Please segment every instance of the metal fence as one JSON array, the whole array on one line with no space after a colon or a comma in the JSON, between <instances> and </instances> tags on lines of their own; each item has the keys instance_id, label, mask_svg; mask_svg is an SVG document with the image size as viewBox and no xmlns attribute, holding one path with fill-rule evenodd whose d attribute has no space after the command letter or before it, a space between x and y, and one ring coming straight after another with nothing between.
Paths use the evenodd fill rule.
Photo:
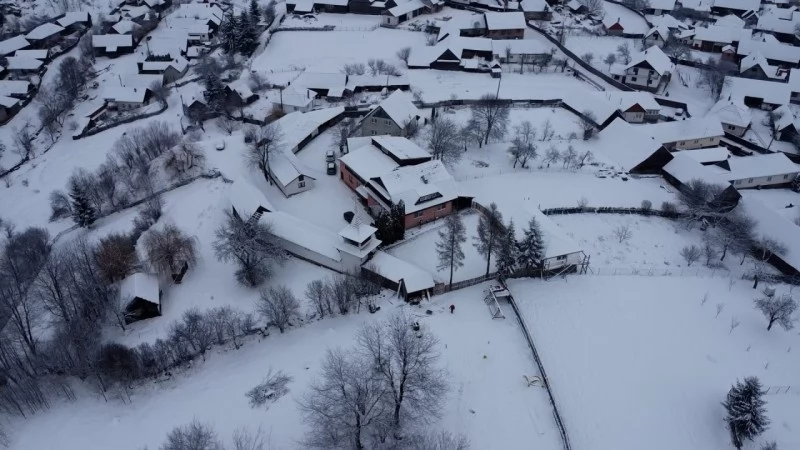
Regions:
<instances>
[{"instance_id":1,"label":"metal fence","mask_svg":"<svg viewBox=\"0 0 800 450\"><path fill-rule=\"evenodd\" d=\"M586 275L607 276L640 276L663 277L692 277L715 278L754 279L755 272L748 270L732 270L725 268L711 268L702 266L692 267L675 267L671 268L657 267L627 267L597 266L595 265L588 268Z\"/></svg>"}]
</instances>

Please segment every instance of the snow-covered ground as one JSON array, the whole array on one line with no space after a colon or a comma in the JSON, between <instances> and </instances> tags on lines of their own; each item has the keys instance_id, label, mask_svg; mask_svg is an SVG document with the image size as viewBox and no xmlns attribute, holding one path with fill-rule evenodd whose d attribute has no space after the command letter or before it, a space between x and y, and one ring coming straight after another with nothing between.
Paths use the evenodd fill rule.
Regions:
<instances>
[{"instance_id":1,"label":"snow-covered ground","mask_svg":"<svg viewBox=\"0 0 800 450\"><path fill-rule=\"evenodd\" d=\"M796 218L800 218L800 193L795 192L788 189L766 189L762 190L749 190L748 193L751 196L756 198L767 206L777 211L782 215L792 220Z\"/></svg>"},{"instance_id":2,"label":"snow-covered ground","mask_svg":"<svg viewBox=\"0 0 800 450\"><path fill-rule=\"evenodd\" d=\"M617 48L621 45L628 45L631 50L632 55L642 50L642 43L641 39L630 39L617 36L576 36L570 35L565 37L565 41L564 45L571 51L580 57L587 53L593 54L592 66L593 66L607 73L610 67L602 61L609 54L613 54L618 58Z\"/></svg>"},{"instance_id":3,"label":"snow-covered ground","mask_svg":"<svg viewBox=\"0 0 800 450\"><path fill-rule=\"evenodd\" d=\"M619 19L624 26L625 27L624 32L628 34L645 34L650 28L645 19L624 6L604 0L603 5L605 16L604 20L610 20Z\"/></svg>"},{"instance_id":4,"label":"snow-covered ground","mask_svg":"<svg viewBox=\"0 0 800 450\"><path fill-rule=\"evenodd\" d=\"M158 448L167 432L177 425L190 422L193 418L213 424L221 437L227 439L236 427L262 428L272 449L294 449L304 430L295 402L317 374L326 348L351 347L356 329L364 322L385 318L398 308L404 308L429 326L439 339L443 365L448 372L449 391L441 422L431 421L430 427L468 435L474 449L493 448L559 450L561 444L546 394L540 387L528 387L522 375L535 376L538 372L513 315L504 320L493 319L483 301L484 284L435 298L420 308L402 306L398 299L388 297L377 302L383 308L375 316L365 313L314 322L281 335L276 333L261 341L250 341L238 350L215 350L208 359L164 382L134 389L131 404L123 404L115 399L105 402L97 395L82 393L75 403L59 403L46 412L14 423L12 448L16 450L40 450L60 447L83 450ZM270 368L283 371L294 378L289 393L266 410L250 408L244 393L259 382ZM451 303L457 306L452 316L447 309ZM433 315L425 315L425 309L433 310Z\"/></svg>"},{"instance_id":5,"label":"snow-covered ground","mask_svg":"<svg viewBox=\"0 0 800 450\"><path fill-rule=\"evenodd\" d=\"M436 251L436 244L439 240L438 229L433 228L406 240L402 243L391 248L389 253L401 259L412 263L433 274L436 281L445 283L449 282L449 268L437 270L438 261ZM480 215L474 212L463 215L462 219L466 230L467 241L461 245L465 255L464 266L455 271L453 277L454 282L475 278L486 274L486 261L484 256L480 255L474 246L474 240L477 235L477 231ZM495 258L491 259L490 266L490 273L495 271Z\"/></svg>"},{"instance_id":6,"label":"snow-covered ground","mask_svg":"<svg viewBox=\"0 0 800 450\"><path fill-rule=\"evenodd\" d=\"M731 448L721 403L732 383L747 376L758 376L765 387L792 386L788 394L766 395L768 415L772 422L770 429L753 444L746 444L745 449L756 449L766 440L776 440L779 448L800 448L800 415L800 397L795 389L800 360L792 356L800 344L797 332L785 332L777 326L767 333L765 318L753 308L753 301L760 293L752 289L752 281L738 281L731 287L724 278L608 276L569 276L565 281L511 280L510 288L526 319L546 369L572 445L583 450L663 450L686 449L723 450ZM715 319L717 304L724 305L721 313ZM740 325L731 331L732 318ZM780 285L778 292L787 292L787 288Z\"/></svg>"}]
</instances>

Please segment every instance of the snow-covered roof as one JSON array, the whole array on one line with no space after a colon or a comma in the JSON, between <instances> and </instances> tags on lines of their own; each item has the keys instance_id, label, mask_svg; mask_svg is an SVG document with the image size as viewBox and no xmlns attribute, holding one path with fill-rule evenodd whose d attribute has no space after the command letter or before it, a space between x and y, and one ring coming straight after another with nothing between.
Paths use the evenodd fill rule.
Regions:
<instances>
[{"instance_id":1,"label":"snow-covered roof","mask_svg":"<svg viewBox=\"0 0 800 450\"><path fill-rule=\"evenodd\" d=\"M488 30L511 30L526 29L526 21L523 12L486 12L484 13Z\"/></svg>"},{"instance_id":2,"label":"snow-covered roof","mask_svg":"<svg viewBox=\"0 0 800 450\"><path fill-rule=\"evenodd\" d=\"M30 90L31 86L30 82L26 80L0 80L0 95L10 96L17 95L23 95L27 94Z\"/></svg>"},{"instance_id":3,"label":"snow-covered roof","mask_svg":"<svg viewBox=\"0 0 800 450\"><path fill-rule=\"evenodd\" d=\"M135 19L143 17L151 12L150 8L146 6L123 6L120 11L121 11L121 17Z\"/></svg>"},{"instance_id":4,"label":"snow-covered roof","mask_svg":"<svg viewBox=\"0 0 800 450\"><path fill-rule=\"evenodd\" d=\"M17 50L14 54L15 57L30 58L34 59L43 60L47 59L49 52L47 49L38 49L34 50Z\"/></svg>"},{"instance_id":5,"label":"snow-covered roof","mask_svg":"<svg viewBox=\"0 0 800 450\"><path fill-rule=\"evenodd\" d=\"M125 19L118 22L112 26L112 29L119 34L132 34L133 31L140 27L138 24L130 20Z\"/></svg>"},{"instance_id":6,"label":"snow-covered roof","mask_svg":"<svg viewBox=\"0 0 800 450\"><path fill-rule=\"evenodd\" d=\"M377 251L373 256L368 265L373 267L376 272L385 278L399 284L402 281L405 285L406 292L410 294L432 288L436 285L432 274L406 261L397 258L383 251Z\"/></svg>"},{"instance_id":7,"label":"snow-covered roof","mask_svg":"<svg viewBox=\"0 0 800 450\"><path fill-rule=\"evenodd\" d=\"M405 160L410 159L431 158L430 153L405 137L384 135L374 136L371 139L375 146L393 155L395 159Z\"/></svg>"},{"instance_id":8,"label":"snow-covered roof","mask_svg":"<svg viewBox=\"0 0 800 450\"><path fill-rule=\"evenodd\" d=\"M239 214L254 214L258 209L263 208L270 212L276 210L263 193L250 183L240 177L231 184L229 196L232 205ZM242 218L245 220L248 218Z\"/></svg>"},{"instance_id":9,"label":"snow-covered roof","mask_svg":"<svg viewBox=\"0 0 800 450\"><path fill-rule=\"evenodd\" d=\"M714 0L714 7L719 8L723 8L742 11L758 11L760 7L760 0Z\"/></svg>"},{"instance_id":10,"label":"snow-covered roof","mask_svg":"<svg viewBox=\"0 0 800 450\"><path fill-rule=\"evenodd\" d=\"M786 83L736 77L725 77L720 98L727 98L739 103L744 103L745 97L750 97L758 99L763 99L764 102L775 105L789 104L791 96L792 83Z\"/></svg>"},{"instance_id":11,"label":"snow-covered roof","mask_svg":"<svg viewBox=\"0 0 800 450\"><path fill-rule=\"evenodd\" d=\"M492 40L491 42L492 54L496 56L504 56L506 53L507 48L512 55L541 55L548 54L552 47L537 39L524 39L520 40Z\"/></svg>"},{"instance_id":12,"label":"snow-covered roof","mask_svg":"<svg viewBox=\"0 0 800 450\"><path fill-rule=\"evenodd\" d=\"M295 85L291 85L283 90L280 96L280 101L285 105L296 107L305 107L312 103L317 96L316 92L310 90L300 86Z\"/></svg>"},{"instance_id":13,"label":"snow-covered roof","mask_svg":"<svg viewBox=\"0 0 800 450\"><path fill-rule=\"evenodd\" d=\"M277 237L335 261L341 261L341 255L339 251L339 243L342 239L334 233L317 225L281 211L275 211L262 214L262 219L271 226L271 233Z\"/></svg>"},{"instance_id":14,"label":"snow-covered roof","mask_svg":"<svg viewBox=\"0 0 800 450\"><path fill-rule=\"evenodd\" d=\"M665 41L669 38L670 32L669 28L664 25L656 25L649 30L644 36L645 39L650 37L656 35Z\"/></svg>"},{"instance_id":15,"label":"snow-covered roof","mask_svg":"<svg viewBox=\"0 0 800 450\"><path fill-rule=\"evenodd\" d=\"M377 229L368 224L363 223L357 219L355 219L337 234L341 237L358 243L363 242L374 235Z\"/></svg>"},{"instance_id":16,"label":"snow-covered roof","mask_svg":"<svg viewBox=\"0 0 800 450\"><path fill-rule=\"evenodd\" d=\"M169 20L169 28L177 30L181 30L192 36L206 35L210 33L210 28L208 24L208 21L191 17L174 17Z\"/></svg>"},{"instance_id":17,"label":"snow-covered roof","mask_svg":"<svg viewBox=\"0 0 800 450\"><path fill-rule=\"evenodd\" d=\"M56 21L59 26L66 27L72 25L76 23L88 23L90 19L89 13L84 11L80 11L76 12L68 12L61 18Z\"/></svg>"},{"instance_id":18,"label":"snow-covered roof","mask_svg":"<svg viewBox=\"0 0 800 450\"><path fill-rule=\"evenodd\" d=\"M19 101L19 100L14 98L2 95L0 95L0 106L4 107L5 108L10 108L16 105Z\"/></svg>"},{"instance_id":19,"label":"snow-covered roof","mask_svg":"<svg viewBox=\"0 0 800 450\"><path fill-rule=\"evenodd\" d=\"M22 35L18 35L11 38L1 41L0 42L0 55L4 55L3 56L11 54L18 50L23 49L29 46L30 44Z\"/></svg>"},{"instance_id":20,"label":"snow-covered roof","mask_svg":"<svg viewBox=\"0 0 800 450\"><path fill-rule=\"evenodd\" d=\"M188 52L188 35L186 31L178 29L179 30L166 30L157 37L150 37L147 44L150 54L160 56L171 55L169 56L177 57L181 55L181 52Z\"/></svg>"},{"instance_id":21,"label":"snow-covered roof","mask_svg":"<svg viewBox=\"0 0 800 450\"><path fill-rule=\"evenodd\" d=\"M624 17L619 16L615 17L607 15L602 19L603 26L607 29L614 27L615 25L619 25L623 30L626 28L626 24L631 17L626 16ZM640 18L636 17L637 21Z\"/></svg>"},{"instance_id":22,"label":"snow-covered roof","mask_svg":"<svg viewBox=\"0 0 800 450\"><path fill-rule=\"evenodd\" d=\"M742 103L740 103L728 100L720 100L711 108L707 114L707 116L713 115L719 118L720 122L740 127L747 127L751 124L752 116L750 109Z\"/></svg>"},{"instance_id":23,"label":"snow-covered roof","mask_svg":"<svg viewBox=\"0 0 800 450\"><path fill-rule=\"evenodd\" d=\"M727 15L716 19L714 24L717 26L721 26L742 29L745 27L745 23L742 19L737 16L732 14Z\"/></svg>"},{"instance_id":24,"label":"snow-covered roof","mask_svg":"<svg viewBox=\"0 0 800 450\"><path fill-rule=\"evenodd\" d=\"M45 39L62 32L65 29L61 26L53 23L45 23L38 26L24 36L30 41L35 40L40 40Z\"/></svg>"},{"instance_id":25,"label":"snow-covered roof","mask_svg":"<svg viewBox=\"0 0 800 450\"><path fill-rule=\"evenodd\" d=\"M346 165L350 171L356 174L364 180L369 180L373 178L379 177L396 169L399 165L393 160L379 149L371 145L365 145L350 151L350 152L338 159Z\"/></svg>"},{"instance_id":26,"label":"snow-covered roof","mask_svg":"<svg viewBox=\"0 0 800 450\"><path fill-rule=\"evenodd\" d=\"M269 169L273 177L285 187L301 176L316 179L310 175L310 172L294 154L288 151L282 151L270 157Z\"/></svg>"},{"instance_id":27,"label":"snow-covered roof","mask_svg":"<svg viewBox=\"0 0 800 450\"><path fill-rule=\"evenodd\" d=\"M748 29L743 29L726 26L710 25L706 27L699 27L694 29L694 39L700 41L704 41L730 44L734 42L739 42L751 39L752 30Z\"/></svg>"},{"instance_id":28,"label":"snow-covered roof","mask_svg":"<svg viewBox=\"0 0 800 450\"><path fill-rule=\"evenodd\" d=\"M573 11L577 11L585 7L582 3L577 0L570 0L566 5L567 8Z\"/></svg>"},{"instance_id":29,"label":"snow-covered roof","mask_svg":"<svg viewBox=\"0 0 800 450\"><path fill-rule=\"evenodd\" d=\"M400 167L391 172L372 179L369 184L371 188L386 196L395 204L404 201L406 215L439 204L454 200L458 197L458 191L456 183L441 161L433 160L417 165Z\"/></svg>"},{"instance_id":30,"label":"snow-covered roof","mask_svg":"<svg viewBox=\"0 0 800 450\"><path fill-rule=\"evenodd\" d=\"M736 52L740 55L748 55L758 52L768 59L778 61L794 64L800 63L800 48L777 41L772 35L766 35L757 39L740 41Z\"/></svg>"},{"instance_id":31,"label":"snow-covered roof","mask_svg":"<svg viewBox=\"0 0 800 450\"><path fill-rule=\"evenodd\" d=\"M686 24L673 17L672 15L666 14L667 15L648 16L648 20L655 26L663 26L669 29L684 30L688 29L689 25Z\"/></svg>"},{"instance_id":32,"label":"snow-covered roof","mask_svg":"<svg viewBox=\"0 0 800 450\"><path fill-rule=\"evenodd\" d=\"M766 9L759 17L756 27L757 30L761 30L794 35L795 26L800 23L800 11L789 9L772 8L774 9Z\"/></svg>"},{"instance_id":33,"label":"snow-covered roof","mask_svg":"<svg viewBox=\"0 0 800 450\"><path fill-rule=\"evenodd\" d=\"M765 154L742 157L733 157L728 159L727 163L730 168L729 180L737 180L762 177L790 174L797 174L800 169L783 153L773 153L769 154Z\"/></svg>"},{"instance_id":34,"label":"snow-covered roof","mask_svg":"<svg viewBox=\"0 0 800 450\"><path fill-rule=\"evenodd\" d=\"M676 0L648 0L648 8L653 9L658 9L664 11L671 11L675 8Z\"/></svg>"},{"instance_id":35,"label":"snow-covered roof","mask_svg":"<svg viewBox=\"0 0 800 450\"><path fill-rule=\"evenodd\" d=\"M250 88L247 83L243 80L237 80L228 84L226 87L237 94L243 101L249 99L255 95Z\"/></svg>"},{"instance_id":36,"label":"snow-covered roof","mask_svg":"<svg viewBox=\"0 0 800 450\"><path fill-rule=\"evenodd\" d=\"M660 111L661 107L656 101L653 95L647 92L639 91L629 91L631 92L613 90L609 90L601 93L599 93L602 97L616 108L622 111L626 111L635 105L640 105L643 109L653 111Z\"/></svg>"},{"instance_id":37,"label":"snow-covered roof","mask_svg":"<svg viewBox=\"0 0 800 450\"><path fill-rule=\"evenodd\" d=\"M708 183L726 187L730 184L725 175L717 171L710 167L703 165L689 154L694 152L693 150L677 152L673 158L664 166L663 171L670 175L683 184L687 184L696 179L704 181Z\"/></svg>"},{"instance_id":38,"label":"snow-covered roof","mask_svg":"<svg viewBox=\"0 0 800 450\"><path fill-rule=\"evenodd\" d=\"M778 255L780 258L795 269L800 271L800 228L792 222L789 218L785 217L775 210L764 205L752 192L741 191L742 198L739 203L739 207L749 216L757 221L755 228L756 233L762 237L768 237L784 244L787 249L787 253Z\"/></svg>"},{"instance_id":39,"label":"snow-covered roof","mask_svg":"<svg viewBox=\"0 0 800 450\"><path fill-rule=\"evenodd\" d=\"M713 137L720 137L724 135L720 120L715 115L701 118L691 118L679 121L665 122L643 125L638 126L642 132L653 137L658 142L662 144Z\"/></svg>"},{"instance_id":40,"label":"snow-covered roof","mask_svg":"<svg viewBox=\"0 0 800 450\"><path fill-rule=\"evenodd\" d=\"M92 35L92 44L94 48L103 48L107 51L116 51L121 48L133 47L133 39L131 35L105 34L107 35Z\"/></svg>"},{"instance_id":41,"label":"snow-covered roof","mask_svg":"<svg viewBox=\"0 0 800 450\"><path fill-rule=\"evenodd\" d=\"M627 171L631 170L649 158L662 147L662 144L643 132L641 128L630 124L621 118L617 118L598 134L598 138L595 143L595 147L603 154Z\"/></svg>"},{"instance_id":42,"label":"snow-covered roof","mask_svg":"<svg viewBox=\"0 0 800 450\"><path fill-rule=\"evenodd\" d=\"M396 124L402 127L407 123L421 116L421 113L413 103L411 95L398 89L385 99L379 103L378 107L382 109Z\"/></svg>"},{"instance_id":43,"label":"snow-covered roof","mask_svg":"<svg viewBox=\"0 0 800 450\"><path fill-rule=\"evenodd\" d=\"M160 304L159 285L158 279L155 275L143 273L136 273L129 276L120 282L119 293L121 301L128 304L133 300L137 298L156 304Z\"/></svg>"},{"instance_id":44,"label":"snow-covered roof","mask_svg":"<svg viewBox=\"0 0 800 450\"><path fill-rule=\"evenodd\" d=\"M713 0L681 0L681 5L682 3L683 8L689 9L701 12L710 12L712 4L713 4Z\"/></svg>"},{"instance_id":45,"label":"snow-covered roof","mask_svg":"<svg viewBox=\"0 0 800 450\"><path fill-rule=\"evenodd\" d=\"M149 89L146 88L136 87L110 86L105 89L102 98L107 101L129 103L143 103L145 100Z\"/></svg>"},{"instance_id":46,"label":"snow-covered roof","mask_svg":"<svg viewBox=\"0 0 800 450\"><path fill-rule=\"evenodd\" d=\"M141 71L166 71L169 67L173 67L177 71L183 73L188 67L188 61L182 57L178 57L169 61L145 61L141 62Z\"/></svg>"},{"instance_id":47,"label":"snow-covered roof","mask_svg":"<svg viewBox=\"0 0 800 450\"><path fill-rule=\"evenodd\" d=\"M340 73L330 73L302 72L292 84L296 86L300 86L311 89L330 89L338 87L343 88L347 82L347 75Z\"/></svg>"},{"instance_id":48,"label":"snow-covered roof","mask_svg":"<svg viewBox=\"0 0 800 450\"><path fill-rule=\"evenodd\" d=\"M218 25L222 22L223 14L224 14L221 8L214 4L206 3L197 3L193 2L191 3L183 3L179 5L178 9L174 14L179 17L197 17L203 19L209 20Z\"/></svg>"},{"instance_id":49,"label":"snow-covered roof","mask_svg":"<svg viewBox=\"0 0 800 450\"><path fill-rule=\"evenodd\" d=\"M771 79L782 80L787 78L788 73L784 71L778 71L779 67L777 66L770 65L765 57L760 52L755 51L742 59L740 63L740 74L757 66L764 74L766 76Z\"/></svg>"},{"instance_id":50,"label":"snow-covered roof","mask_svg":"<svg viewBox=\"0 0 800 450\"><path fill-rule=\"evenodd\" d=\"M688 156L700 163L711 163L724 161L731 157L730 151L725 147L715 147L682 151L678 154L683 154Z\"/></svg>"},{"instance_id":51,"label":"snow-covered roof","mask_svg":"<svg viewBox=\"0 0 800 450\"><path fill-rule=\"evenodd\" d=\"M626 70L630 68L638 66L643 63L647 64L660 75L670 73L674 70L675 66L664 52L658 46L651 46L651 47L642 52L632 55L630 63L628 65L624 66Z\"/></svg>"},{"instance_id":52,"label":"snow-covered roof","mask_svg":"<svg viewBox=\"0 0 800 450\"><path fill-rule=\"evenodd\" d=\"M6 66L8 70L35 70L39 68L43 65L42 61L37 59L26 57L7 57L7 66Z\"/></svg>"},{"instance_id":53,"label":"snow-covered roof","mask_svg":"<svg viewBox=\"0 0 800 450\"><path fill-rule=\"evenodd\" d=\"M394 17L399 17L405 14L425 8L427 6L420 0L408 0L407 2L401 3L394 7L387 10L388 14ZM345 0L345 6L348 2Z\"/></svg>"},{"instance_id":54,"label":"snow-covered roof","mask_svg":"<svg viewBox=\"0 0 800 450\"><path fill-rule=\"evenodd\" d=\"M122 77L122 85L126 87L135 88L150 88L155 82L162 86L164 78L163 74L129 74Z\"/></svg>"},{"instance_id":55,"label":"snow-covered roof","mask_svg":"<svg viewBox=\"0 0 800 450\"><path fill-rule=\"evenodd\" d=\"M772 115L776 116L776 119L774 125L775 130L780 131L784 130L790 126L794 126L796 130L800 130L800 127L798 127L798 122L794 114L794 113L788 105L782 105L772 111Z\"/></svg>"},{"instance_id":56,"label":"snow-covered roof","mask_svg":"<svg viewBox=\"0 0 800 450\"><path fill-rule=\"evenodd\" d=\"M306 112L295 111L286 115L275 122L280 129L283 136L283 143L287 151L293 151L297 145L320 127L323 123L327 122L340 114L344 111L344 107L335 107Z\"/></svg>"},{"instance_id":57,"label":"snow-covered roof","mask_svg":"<svg viewBox=\"0 0 800 450\"><path fill-rule=\"evenodd\" d=\"M562 102L566 105L580 112L588 111L592 113L595 117L598 125L603 123L617 111L617 107L608 101L603 92L597 92L587 96L585 92L564 91L560 95Z\"/></svg>"},{"instance_id":58,"label":"snow-covered roof","mask_svg":"<svg viewBox=\"0 0 800 450\"><path fill-rule=\"evenodd\" d=\"M548 3L544 0L522 0L520 3L520 7L523 12L541 12L545 11L549 9Z\"/></svg>"}]
</instances>

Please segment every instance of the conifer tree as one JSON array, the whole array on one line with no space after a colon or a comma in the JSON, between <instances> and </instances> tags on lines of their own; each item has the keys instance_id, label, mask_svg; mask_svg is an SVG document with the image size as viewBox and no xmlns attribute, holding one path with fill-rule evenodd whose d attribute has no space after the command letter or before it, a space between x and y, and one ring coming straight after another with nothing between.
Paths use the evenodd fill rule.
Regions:
<instances>
[{"instance_id":1,"label":"conifer tree","mask_svg":"<svg viewBox=\"0 0 800 450\"><path fill-rule=\"evenodd\" d=\"M741 449L745 440L752 440L766 430L770 422L766 415L766 402L763 398L764 392L757 377L746 377L743 382L737 381L728 392L726 400L723 404L727 413L725 419L729 429L732 443L737 449Z\"/></svg>"},{"instance_id":2,"label":"conifer tree","mask_svg":"<svg viewBox=\"0 0 800 450\"><path fill-rule=\"evenodd\" d=\"M458 214L451 214L444 219L445 223L439 233L439 240L436 244L436 249L439 262L437 268L438 270L449 269L450 273L449 284L452 285L454 272L464 265L464 261L465 255L462 248L462 244L467 241L466 232L463 222Z\"/></svg>"},{"instance_id":3,"label":"conifer tree","mask_svg":"<svg viewBox=\"0 0 800 450\"><path fill-rule=\"evenodd\" d=\"M236 47L236 51L240 53L249 55L254 51L258 44L258 37L256 32L255 25L251 19L247 14L242 14L237 18L238 33Z\"/></svg>"},{"instance_id":4,"label":"conifer tree","mask_svg":"<svg viewBox=\"0 0 800 450\"><path fill-rule=\"evenodd\" d=\"M249 5L250 23L254 26L258 24L261 18L261 10L258 4L258 0L251 0Z\"/></svg>"},{"instance_id":5,"label":"conifer tree","mask_svg":"<svg viewBox=\"0 0 800 450\"><path fill-rule=\"evenodd\" d=\"M512 219L505 228L505 232L500 241L500 244L497 253L497 259L496 263L497 271L502 274L507 276L513 273L519 261L519 252L516 239L516 230Z\"/></svg>"},{"instance_id":6,"label":"conifer tree","mask_svg":"<svg viewBox=\"0 0 800 450\"><path fill-rule=\"evenodd\" d=\"M95 209L90 200L85 188L73 180L70 184L70 195L72 206L72 217L76 224L81 227L88 227L92 225L96 219L97 214Z\"/></svg>"},{"instance_id":7,"label":"conifer tree","mask_svg":"<svg viewBox=\"0 0 800 450\"><path fill-rule=\"evenodd\" d=\"M405 229L405 206L402 200L392 206L391 211L391 217L393 232L393 237L394 241L398 241L404 239Z\"/></svg>"},{"instance_id":8,"label":"conifer tree","mask_svg":"<svg viewBox=\"0 0 800 450\"><path fill-rule=\"evenodd\" d=\"M205 86L204 96L208 105L211 110L219 112L225 110L225 88L217 74L213 73L208 73L203 81Z\"/></svg>"},{"instance_id":9,"label":"conifer tree","mask_svg":"<svg viewBox=\"0 0 800 450\"><path fill-rule=\"evenodd\" d=\"M227 53L234 53L237 49L237 32L238 25L237 18L230 10L225 16L220 31L220 39L222 43L223 50Z\"/></svg>"},{"instance_id":10,"label":"conifer tree","mask_svg":"<svg viewBox=\"0 0 800 450\"><path fill-rule=\"evenodd\" d=\"M477 235L474 239L474 245L479 253L486 258L486 275L488 276L491 266L491 257L496 254L499 245L505 235L505 232L502 220L502 216L495 203L491 203L487 212L481 215L477 230Z\"/></svg>"},{"instance_id":11,"label":"conifer tree","mask_svg":"<svg viewBox=\"0 0 800 450\"><path fill-rule=\"evenodd\" d=\"M535 267L539 266L544 258L545 254L545 244L541 230L539 225L535 218L531 218L525 231L523 239L518 243L519 255L519 264L529 271Z\"/></svg>"}]
</instances>

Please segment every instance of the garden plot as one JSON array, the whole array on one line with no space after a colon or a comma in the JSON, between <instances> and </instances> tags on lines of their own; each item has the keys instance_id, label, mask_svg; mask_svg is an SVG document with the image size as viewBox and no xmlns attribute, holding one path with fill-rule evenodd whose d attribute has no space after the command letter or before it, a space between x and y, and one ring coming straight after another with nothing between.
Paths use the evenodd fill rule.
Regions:
<instances>
[{"instance_id":1,"label":"garden plot","mask_svg":"<svg viewBox=\"0 0 800 450\"><path fill-rule=\"evenodd\" d=\"M169 430L194 419L213 424L220 437L228 440L236 427L262 428L272 448L295 449L305 429L295 403L319 371L326 348L352 346L356 329L364 322L387 318L390 312L404 308L428 325L440 340L440 348L450 390L441 421L430 420L430 427L468 435L472 448L530 449L557 450L562 446L545 391L539 387L528 387L523 378L538 374L530 352L514 319L493 320L483 301L484 284L435 298L419 309L400 305L395 297L378 300L382 310L374 315L365 313L314 322L282 334L274 333L263 342L249 341L240 350L212 350L208 359L166 381L133 390L131 404L121 404L116 398L105 403L99 395L82 392L75 402L56 404L50 409L27 420L16 420L13 424L12 448L16 450L35 450L65 447L86 450L104 450L112 448L158 448ZM250 409L244 393L260 382L270 368L283 371L294 378L288 393L267 409ZM446 307L456 305L455 314L450 314ZM434 313L425 315L425 308Z\"/></svg>"},{"instance_id":2,"label":"garden plot","mask_svg":"<svg viewBox=\"0 0 800 450\"><path fill-rule=\"evenodd\" d=\"M571 51L580 57L588 53L593 54L593 59L591 65L605 73L609 72L609 65L603 62L607 55L614 54L617 59L620 59L617 63L621 65L622 61L617 52L617 48L621 45L629 45L632 55L642 50L641 40L610 36L567 36L565 46Z\"/></svg>"},{"instance_id":3,"label":"garden plot","mask_svg":"<svg viewBox=\"0 0 800 450\"><path fill-rule=\"evenodd\" d=\"M339 31L355 29L364 30L370 30L380 26L381 20L380 16L374 15L342 14L327 13L307 14L300 15L290 13L280 25L280 28L306 27L311 28L320 28L328 26L334 26Z\"/></svg>"},{"instance_id":4,"label":"garden plot","mask_svg":"<svg viewBox=\"0 0 800 450\"><path fill-rule=\"evenodd\" d=\"M704 255L689 267L679 252L682 248L691 244L702 248L704 232L698 229L687 230L682 223L660 217L613 214L576 214L549 216L575 240L587 255L591 255L591 267L594 273L613 273L616 269L620 273L628 273L632 270L649 271L660 273L667 271L680 273L681 269L699 269L701 273L710 272L714 268L718 269L717 274L727 271L738 274L753 267L753 261L749 258L740 266L741 257L729 253L721 263L718 255L712 259L712 268L704 267L706 260ZM620 242L618 231L627 227L629 237Z\"/></svg>"},{"instance_id":5,"label":"garden plot","mask_svg":"<svg viewBox=\"0 0 800 450\"><path fill-rule=\"evenodd\" d=\"M627 34L645 34L650 28L646 20L631 10L619 4L613 3L609 1L604 1L603 6L605 14L604 20L619 19L621 23L625 26L624 32Z\"/></svg>"},{"instance_id":6,"label":"garden plot","mask_svg":"<svg viewBox=\"0 0 800 450\"><path fill-rule=\"evenodd\" d=\"M404 63L397 58L396 52L403 47L425 46L425 33L383 28L379 28L373 31L332 31L328 32L316 31L297 32L287 31L274 34L266 50L252 61L251 70L264 71L282 71L296 66L312 72L339 73L346 63L365 63L372 58L383 59L401 69L405 68Z\"/></svg>"},{"instance_id":7,"label":"garden plot","mask_svg":"<svg viewBox=\"0 0 800 450\"><path fill-rule=\"evenodd\" d=\"M449 268L437 270L438 260L436 249L436 244L439 240L438 228L426 231L392 248L388 252L394 256L413 264L433 274L436 281L445 283L449 282ZM464 266L456 270L453 275L453 283L482 276L486 273L486 258L479 254L474 245L474 240L477 236L477 231L480 215L476 213L469 213L462 216L463 223L466 231L467 241L462 244L462 249L465 255ZM490 264L490 271L495 272L495 258L493 257Z\"/></svg>"},{"instance_id":8,"label":"garden plot","mask_svg":"<svg viewBox=\"0 0 800 450\"><path fill-rule=\"evenodd\" d=\"M671 99L686 103L688 107L688 111L691 116L696 116L703 117L718 99L712 97L708 88L704 86L701 77L701 71L696 68L683 65L678 65L665 91Z\"/></svg>"},{"instance_id":9,"label":"garden plot","mask_svg":"<svg viewBox=\"0 0 800 450\"><path fill-rule=\"evenodd\" d=\"M683 277L591 276L569 276L563 281L512 280L510 287L533 335L573 446L585 450L663 450L686 449L723 450L732 448L724 422L724 408L720 405L732 383L746 376L758 376L765 388L791 386L790 393L766 395L767 411L773 425L754 443L747 443L745 449L756 449L766 440L776 440L779 448L800 448L800 397L795 390L800 361L795 354L800 343L798 334L775 327L768 333L766 320L753 306L753 298L759 295L750 281L739 281L730 287L727 279ZM717 304L724 308L715 319ZM785 286L778 286L778 293L789 291ZM732 320L740 324L731 331Z\"/></svg>"}]
</instances>

